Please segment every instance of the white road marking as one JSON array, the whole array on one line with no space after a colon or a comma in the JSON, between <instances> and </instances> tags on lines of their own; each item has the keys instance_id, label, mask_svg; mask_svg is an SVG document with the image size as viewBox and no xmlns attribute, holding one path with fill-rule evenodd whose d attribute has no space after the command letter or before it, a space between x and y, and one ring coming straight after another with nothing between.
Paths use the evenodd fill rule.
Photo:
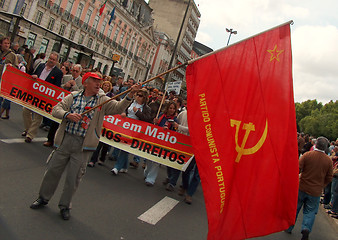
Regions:
<instances>
[{"instance_id":1,"label":"white road marking","mask_svg":"<svg viewBox=\"0 0 338 240\"><path fill-rule=\"evenodd\" d=\"M168 197L166 196L160 201L151 208L138 217L138 219L139 219L150 224L154 225L160 220L169 212L180 202L176 200Z\"/></svg>"},{"instance_id":2,"label":"white road marking","mask_svg":"<svg viewBox=\"0 0 338 240\"><path fill-rule=\"evenodd\" d=\"M14 139L0 139L0 141L4 142L5 143L11 144L12 143L24 143L25 138L16 138ZM43 142L47 141L47 138L45 137L41 137L39 138L35 138L31 141L34 142Z\"/></svg>"}]
</instances>

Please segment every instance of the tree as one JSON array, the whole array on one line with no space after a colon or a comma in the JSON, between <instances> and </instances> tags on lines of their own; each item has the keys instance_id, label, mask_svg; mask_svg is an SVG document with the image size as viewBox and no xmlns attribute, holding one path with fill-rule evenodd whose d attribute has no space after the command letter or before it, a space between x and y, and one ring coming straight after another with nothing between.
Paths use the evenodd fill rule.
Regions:
<instances>
[{"instance_id":1,"label":"tree","mask_svg":"<svg viewBox=\"0 0 338 240\"><path fill-rule=\"evenodd\" d=\"M334 141L338 136L338 101L331 101L323 106L320 102L319 105L316 100L308 100L302 103L296 103L296 115L297 127L299 131L315 136L324 136Z\"/></svg>"}]
</instances>

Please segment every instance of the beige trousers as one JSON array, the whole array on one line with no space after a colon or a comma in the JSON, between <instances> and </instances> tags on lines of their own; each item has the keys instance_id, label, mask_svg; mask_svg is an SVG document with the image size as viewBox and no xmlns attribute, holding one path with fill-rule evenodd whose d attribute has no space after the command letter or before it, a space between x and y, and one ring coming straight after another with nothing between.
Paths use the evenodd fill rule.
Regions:
<instances>
[{"instance_id":1,"label":"beige trousers","mask_svg":"<svg viewBox=\"0 0 338 240\"><path fill-rule=\"evenodd\" d=\"M58 185L63 172L64 172L66 168L66 179L64 185L62 194L59 203L59 209L67 208L71 208L71 201L74 194L78 187L80 182L86 171L87 163L93 152L91 151L82 151L83 138L72 134L65 133L64 139L59 147L51 153L47 160L47 167L40 189L39 193L39 197L43 198L44 200L49 201L53 195Z\"/></svg>"},{"instance_id":2,"label":"beige trousers","mask_svg":"<svg viewBox=\"0 0 338 240\"><path fill-rule=\"evenodd\" d=\"M39 127L42 122L43 118L44 117L24 107L22 112L24 123L25 130L27 133L26 137L28 137L32 139L37 135L37 132Z\"/></svg>"}]
</instances>

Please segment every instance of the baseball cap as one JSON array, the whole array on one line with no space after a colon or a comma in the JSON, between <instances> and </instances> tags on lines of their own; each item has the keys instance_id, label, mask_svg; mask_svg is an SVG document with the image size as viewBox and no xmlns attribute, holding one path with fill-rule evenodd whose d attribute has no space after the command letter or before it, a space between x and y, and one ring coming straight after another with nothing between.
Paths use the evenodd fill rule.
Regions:
<instances>
[{"instance_id":1,"label":"baseball cap","mask_svg":"<svg viewBox=\"0 0 338 240\"><path fill-rule=\"evenodd\" d=\"M88 72L84 74L82 78L82 84L84 83L87 78L92 77L92 78L102 80L102 78L100 78L100 76L93 72Z\"/></svg>"}]
</instances>

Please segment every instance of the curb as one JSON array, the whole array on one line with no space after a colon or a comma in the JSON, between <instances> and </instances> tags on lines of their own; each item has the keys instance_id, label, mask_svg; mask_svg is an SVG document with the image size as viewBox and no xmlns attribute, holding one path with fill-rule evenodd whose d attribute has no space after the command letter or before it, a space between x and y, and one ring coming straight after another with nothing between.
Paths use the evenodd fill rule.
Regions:
<instances>
[{"instance_id":1,"label":"curb","mask_svg":"<svg viewBox=\"0 0 338 240\"><path fill-rule=\"evenodd\" d=\"M338 234L338 219L332 218L331 215L326 212L328 210L326 209L325 209L323 204L320 204L320 207L319 207L323 213L327 216L328 220L332 225Z\"/></svg>"}]
</instances>

